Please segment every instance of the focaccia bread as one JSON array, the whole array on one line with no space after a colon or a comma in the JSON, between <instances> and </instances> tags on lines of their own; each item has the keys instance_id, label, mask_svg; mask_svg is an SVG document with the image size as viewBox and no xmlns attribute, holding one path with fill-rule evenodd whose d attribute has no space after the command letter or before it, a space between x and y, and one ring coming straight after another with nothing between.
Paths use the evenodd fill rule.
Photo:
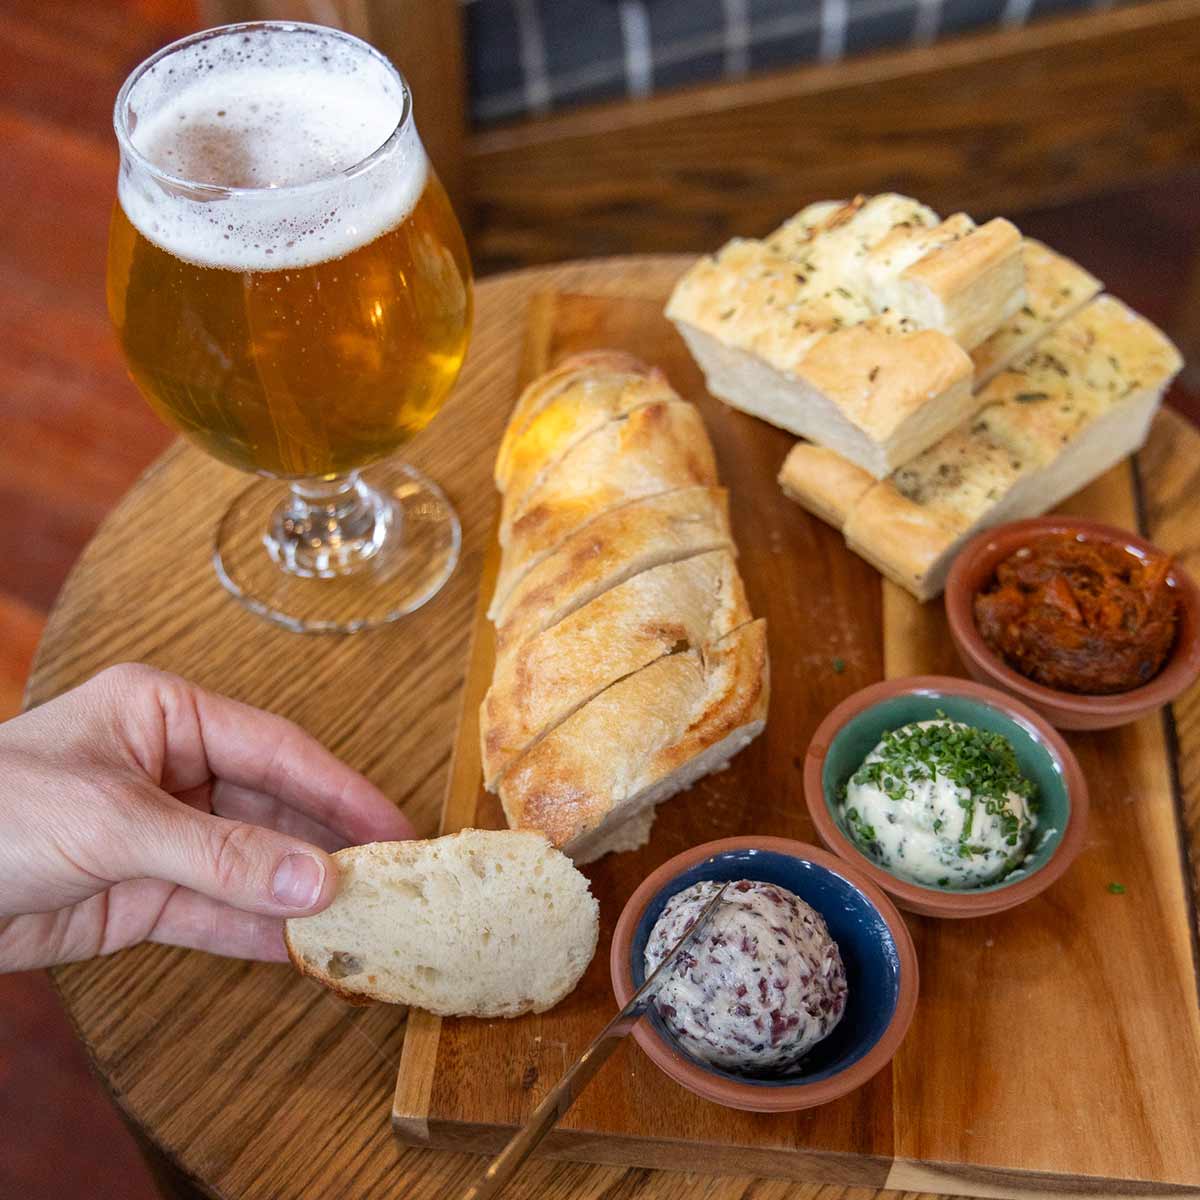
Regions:
<instances>
[{"instance_id":1,"label":"focaccia bread","mask_svg":"<svg viewBox=\"0 0 1200 1200\"><path fill-rule=\"evenodd\" d=\"M841 528L849 547L923 601L940 593L952 558L966 539L988 525L1044 513L1140 447L1166 387L1183 364L1176 349L1156 327L1110 296L1100 296L1072 315L980 392L981 408L973 417L884 482L875 482L848 463L834 481L827 451L802 443L792 448L779 477L787 495ZM845 502L830 500L835 487Z\"/></svg>"},{"instance_id":2,"label":"focaccia bread","mask_svg":"<svg viewBox=\"0 0 1200 1200\"><path fill-rule=\"evenodd\" d=\"M504 495L498 534L503 556L489 614L497 622L494 679L479 712L484 785L500 794L511 826L541 830L572 853L592 857L642 844L649 834L655 804L721 764L762 728L768 690L764 626L752 620L730 537L727 493L717 485L712 449L697 410L674 395L661 375L620 355L601 352L567 361L525 390L509 423L495 477ZM611 732L589 747L573 746L574 738L623 720L642 737L657 728L653 749L635 738L628 748ZM573 786L593 797L585 807L565 798L560 811L543 791L547 769L564 798ZM609 790L588 764L587 752L605 757L613 774ZM646 785L628 793L621 780L639 778Z\"/></svg>"},{"instance_id":3,"label":"focaccia bread","mask_svg":"<svg viewBox=\"0 0 1200 1200\"><path fill-rule=\"evenodd\" d=\"M972 412L972 363L967 350L987 338L1025 304L1024 271L1019 231L1002 219L978 227L963 213L941 222L931 210L903 196L884 195L840 205L811 205L764 241L736 240L694 266L678 283L665 310L705 373L709 390L727 403L833 449L879 479L926 448Z\"/></svg>"},{"instance_id":4,"label":"focaccia bread","mask_svg":"<svg viewBox=\"0 0 1200 1200\"><path fill-rule=\"evenodd\" d=\"M1000 217L980 226L962 212L941 221L930 208L902 195L886 194L867 199L861 196L845 204L810 206L767 237L767 246L800 264L800 270L818 286L843 286L863 297L873 313L891 312L920 328L942 330L968 351L982 341L1022 304L1024 273L1020 235L1015 226Z\"/></svg>"},{"instance_id":5,"label":"focaccia bread","mask_svg":"<svg viewBox=\"0 0 1200 1200\"><path fill-rule=\"evenodd\" d=\"M1025 275L1025 302L1021 309L1001 325L987 340L976 346L972 353L976 391L980 390L1008 365L1023 355L1058 324L1098 295L1102 289L1101 282L1080 266L1034 239L1025 238L1022 247Z\"/></svg>"}]
</instances>

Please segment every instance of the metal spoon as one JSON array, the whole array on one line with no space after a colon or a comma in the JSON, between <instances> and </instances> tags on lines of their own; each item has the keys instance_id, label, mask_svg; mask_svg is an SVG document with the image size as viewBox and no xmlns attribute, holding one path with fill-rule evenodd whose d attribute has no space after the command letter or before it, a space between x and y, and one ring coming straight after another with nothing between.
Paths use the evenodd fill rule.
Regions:
<instances>
[{"instance_id":1,"label":"metal spoon","mask_svg":"<svg viewBox=\"0 0 1200 1200\"><path fill-rule=\"evenodd\" d=\"M721 902L729 883L725 883L710 900L698 918L624 1007L599 1034L534 1110L525 1126L516 1133L479 1179L463 1195L461 1200L492 1200L500 1194L542 1139L568 1109L620 1043L647 1011L658 989L671 973L678 959L707 927Z\"/></svg>"}]
</instances>

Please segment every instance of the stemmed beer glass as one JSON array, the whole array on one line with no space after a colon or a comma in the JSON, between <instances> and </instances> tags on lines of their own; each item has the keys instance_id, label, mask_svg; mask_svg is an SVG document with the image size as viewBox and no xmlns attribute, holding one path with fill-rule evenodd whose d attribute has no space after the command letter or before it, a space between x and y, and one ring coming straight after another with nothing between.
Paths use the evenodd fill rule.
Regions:
<instances>
[{"instance_id":1,"label":"stemmed beer glass","mask_svg":"<svg viewBox=\"0 0 1200 1200\"><path fill-rule=\"evenodd\" d=\"M114 122L120 149L118 196L109 237L108 307L133 379L153 408L200 447L228 464L262 477L239 496L218 526L214 563L224 585L252 610L298 631L355 631L393 619L420 606L440 589L457 561L461 531L452 508L436 484L390 455L434 417L459 373L467 345L472 311L471 271L459 224L419 141L406 82L387 60L364 42L337 30L297 23L259 22L208 30L170 45L136 68L118 94Z\"/></svg>"}]
</instances>

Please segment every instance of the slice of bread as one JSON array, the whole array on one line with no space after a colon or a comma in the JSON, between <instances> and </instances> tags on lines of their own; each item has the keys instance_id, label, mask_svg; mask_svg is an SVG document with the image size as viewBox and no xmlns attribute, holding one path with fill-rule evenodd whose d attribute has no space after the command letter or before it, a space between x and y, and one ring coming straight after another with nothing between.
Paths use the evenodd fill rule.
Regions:
<instances>
[{"instance_id":1,"label":"slice of bread","mask_svg":"<svg viewBox=\"0 0 1200 1200\"><path fill-rule=\"evenodd\" d=\"M963 213L942 222L928 208L904 197L885 195L840 206L812 205L764 241L736 240L694 266L677 284L666 310L704 372L709 390L727 403L828 447L879 479L935 442L973 411L972 364L966 349L985 339L1024 304L1024 271L1019 232L1005 220L978 227Z\"/></svg>"},{"instance_id":2,"label":"slice of bread","mask_svg":"<svg viewBox=\"0 0 1200 1200\"><path fill-rule=\"evenodd\" d=\"M494 468L494 478L498 491L506 491L513 463L513 450L533 418L559 395L579 381L592 375L649 373L649 368L631 355L617 350L599 350L570 356L531 382L518 397L503 433Z\"/></svg>"},{"instance_id":3,"label":"slice of bread","mask_svg":"<svg viewBox=\"0 0 1200 1200\"><path fill-rule=\"evenodd\" d=\"M719 770L764 728L769 698L768 660L765 621L757 620L741 627L703 652L695 649L669 655L617 682L573 714L523 755L500 781L498 791L511 827L539 829L578 861L588 861L604 851L607 842L622 835L625 824L714 770Z\"/></svg>"},{"instance_id":4,"label":"slice of bread","mask_svg":"<svg viewBox=\"0 0 1200 1200\"><path fill-rule=\"evenodd\" d=\"M842 528L847 545L921 600L939 595L955 552L978 529L1047 511L1141 446L1165 389L1182 364L1178 351L1159 330L1110 296L1100 296L1076 312L982 390L980 412L888 479L874 484L848 464L835 481L826 455L803 443L791 450L779 477L786 494ZM831 501L830 488L844 488L845 503Z\"/></svg>"},{"instance_id":5,"label":"slice of bread","mask_svg":"<svg viewBox=\"0 0 1200 1200\"><path fill-rule=\"evenodd\" d=\"M503 551L490 617L503 607L510 592L528 571L554 552L570 534L603 513L640 498L693 486L713 487L717 484L716 465L706 430L695 407L680 400L643 406L624 418L612 420L572 447L526 496L519 514L508 524L501 524L498 535Z\"/></svg>"},{"instance_id":6,"label":"slice of bread","mask_svg":"<svg viewBox=\"0 0 1200 1200\"><path fill-rule=\"evenodd\" d=\"M735 552L729 523L728 496L724 488L697 487L647 497L601 514L568 537L556 550L525 575L496 614L496 651L497 655L545 630L605 591L646 570L712 550L725 549Z\"/></svg>"},{"instance_id":7,"label":"slice of bread","mask_svg":"<svg viewBox=\"0 0 1200 1200\"><path fill-rule=\"evenodd\" d=\"M524 750L603 689L662 656L691 648L704 649L751 619L749 608L733 554L719 550L649 569L602 593L556 624L498 656L491 685L480 711L481 754L486 787L493 789L498 778Z\"/></svg>"},{"instance_id":8,"label":"slice of bread","mask_svg":"<svg viewBox=\"0 0 1200 1200\"><path fill-rule=\"evenodd\" d=\"M972 355L975 375L974 388L979 391L1007 366L1022 356L1055 327L1098 295L1102 289L1101 282L1077 264L1033 239L1025 238L1022 247L1025 275L1025 302L1020 311L1002 324L989 338L974 349Z\"/></svg>"},{"instance_id":9,"label":"slice of bread","mask_svg":"<svg viewBox=\"0 0 1200 1200\"><path fill-rule=\"evenodd\" d=\"M572 447L609 422L648 404L678 399L660 371L643 369L622 371L577 370L568 385L560 389L530 417L521 433L508 438L508 463L502 501L501 522L507 525L523 510L525 497Z\"/></svg>"},{"instance_id":10,"label":"slice of bread","mask_svg":"<svg viewBox=\"0 0 1200 1200\"><path fill-rule=\"evenodd\" d=\"M598 939L598 906L585 877L538 832L467 830L434 840L373 843L336 852L340 878L336 900L321 914L286 921L287 950L296 967L352 1003L382 1002L415 1006L443 1016L508 1017L550 1009L573 990L593 957Z\"/></svg>"},{"instance_id":11,"label":"slice of bread","mask_svg":"<svg viewBox=\"0 0 1200 1200\"><path fill-rule=\"evenodd\" d=\"M874 313L891 312L923 329L938 329L969 350L982 341L1002 322L1018 310L1023 300L1023 268L1020 233L1010 222L997 218L979 227L967 214L959 213L942 220L926 206L904 196L885 194L833 206L822 204L810 206L766 238L768 246L804 264L804 271L829 285L841 285L861 295Z\"/></svg>"}]
</instances>

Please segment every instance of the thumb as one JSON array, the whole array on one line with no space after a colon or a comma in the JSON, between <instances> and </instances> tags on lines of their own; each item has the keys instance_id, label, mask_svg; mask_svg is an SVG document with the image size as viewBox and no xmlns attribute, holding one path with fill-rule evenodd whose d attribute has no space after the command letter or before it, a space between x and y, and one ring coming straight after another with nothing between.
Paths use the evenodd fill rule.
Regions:
<instances>
[{"instance_id":1,"label":"thumb","mask_svg":"<svg viewBox=\"0 0 1200 1200\"><path fill-rule=\"evenodd\" d=\"M106 862L109 874L116 868L122 878L153 878L175 883L246 912L285 917L314 914L328 906L337 891L337 865L330 855L314 845L267 828L198 811L166 793L156 791L128 809L129 828L117 857Z\"/></svg>"}]
</instances>

